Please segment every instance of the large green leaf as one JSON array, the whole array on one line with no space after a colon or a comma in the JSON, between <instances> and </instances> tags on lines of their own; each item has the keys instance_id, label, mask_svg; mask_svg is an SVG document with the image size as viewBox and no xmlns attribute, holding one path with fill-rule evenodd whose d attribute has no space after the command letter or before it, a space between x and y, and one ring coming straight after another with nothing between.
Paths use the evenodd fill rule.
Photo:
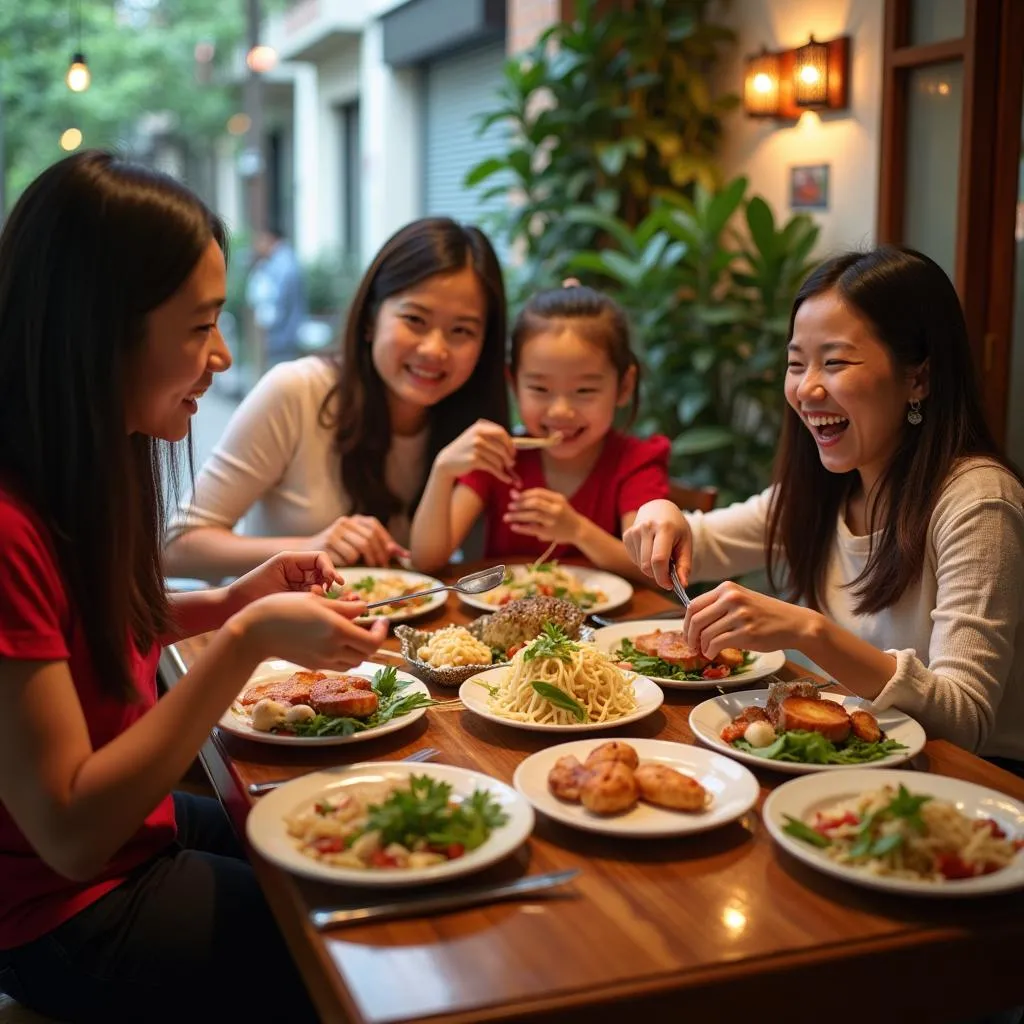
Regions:
<instances>
[{"instance_id":1,"label":"large green leaf","mask_svg":"<svg viewBox=\"0 0 1024 1024\"><path fill-rule=\"evenodd\" d=\"M732 446L736 439L734 433L726 427L710 426L698 426L689 428L678 434L672 443L672 454L678 456L690 456L708 453L724 449Z\"/></svg>"},{"instance_id":2,"label":"large green leaf","mask_svg":"<svg viewBox=\"0 0 1024 1024\"><path fill-rule=\"evenodd\" d=\"M749 202L747 208L747 223L752 239L760 252L766 260L773 260L776 256L775 232L774 219L772 213L766 202L759 196L755 196Z\"/></svg>"}]
</instances>

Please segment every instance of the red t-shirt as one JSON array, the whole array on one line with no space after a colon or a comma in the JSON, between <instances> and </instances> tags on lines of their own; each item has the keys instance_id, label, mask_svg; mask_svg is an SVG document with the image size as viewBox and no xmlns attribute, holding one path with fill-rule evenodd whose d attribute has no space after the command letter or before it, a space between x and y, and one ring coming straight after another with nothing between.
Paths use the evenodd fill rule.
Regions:
<instances>
[{"instance_id":1,"label":"red t-shirt","mask_svg":"<svg viewBox=\"0 0 1024 1024\"><path fill-rule=\"evenodd\" d=\"M0 487L0 658L67 662L95 750L124 731L156 702L156 669L160 651L156 643L144 656L130 643L132 670L142 701L126 705L100 692L87 645L55 557L46 527L28 506ZM5 806L0 802L0 949L15 948L50 931L120 884L129 872L175 839L176 829L172 796L168 794L151 812L140 829L95 879L85 883L72 881L53 871L35 852L12 819Z\"/></svg>"},{"instance_id":2,"label":"red t-shirt","mask_svg":"<svg viewBox=\"0 0 1024 1024\"><path fill-rule=\"evenodd\" d=\"M612 536L621 537L621 516L635 511L647 501L669 497L668 473L669 441L663 434L640 440L613 430L607 436L600 455L590 474L568 501L574 509ZM536 538L513 532L503 518L508 506L512 487L486 471L478 470L461 477L459 481L472 489L484 501L486 521L485 558L519 555L536 558L543 554L548 544ZM543 470L542 453L538 450L522 450L517 453L515 469L522 482L521 490L548 487ZM574 546L562 544L549 557L564 558L580 554Z\"/></svg>"}]
</instances>

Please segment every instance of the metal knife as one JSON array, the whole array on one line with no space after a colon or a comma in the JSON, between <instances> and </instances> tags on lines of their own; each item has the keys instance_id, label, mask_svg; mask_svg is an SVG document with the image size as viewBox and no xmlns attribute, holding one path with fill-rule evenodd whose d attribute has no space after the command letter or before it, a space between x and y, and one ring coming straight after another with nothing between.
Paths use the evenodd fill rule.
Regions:
<instances>
[{"instance_id":1,"label":"metal knife","mask_svg":"<svg viewBox=\"0 0 1024 1024\"><path fill-rule=\"evenodd\" d=\"M579 868L539 875L526 876L509 883L491 884L435 896L419 896L384 904L353 908L317 908L309 911L309 918L314 927L321 930L337 925L436 913L504 899L516 898L560 886L576 878L580 873Z\"/></svg>"},{"instance_id":2,"label":"metal knife","mask_svg":"<svg viewBox=\"0 0 1024 1024\"><path fill-rule=\"evenodd\" d=\"M690 604L690 600L685 589L682 585L676 569L675 563L671 562L669 566L669 576L674 591L682 604L684 613Z\"/></svg>"},{"instance_id":3,"label":"metal knife","mask_svg":"<svg viewBox=\"0 0 1024 1024\"><path fill-rule=\"evenodd\" d=\"M677 608L673 608L668 610L646 615L615 619L595 614L590 614L590 620L599 626L612 626L639 621L681 619L684 613Z\"/></svg>"}]
</instances>

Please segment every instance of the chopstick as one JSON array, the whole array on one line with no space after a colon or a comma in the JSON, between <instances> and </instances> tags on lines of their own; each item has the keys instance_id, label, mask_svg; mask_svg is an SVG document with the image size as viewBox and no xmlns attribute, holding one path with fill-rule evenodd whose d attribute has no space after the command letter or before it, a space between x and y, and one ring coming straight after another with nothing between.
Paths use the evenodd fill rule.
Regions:
<instances>
[{"instance_id":1,"label":"chopstick","mask_svg":"<svg viewBox=\"0 0 1024 1024\"><path fill-rule=\"evenodd\" d=\"M553 447L562 442L563 436L559 431L544 437L520 436L512 436L512 446L518 450L540 449Z\"/></svg>"},{"instance_id":2,"label":"chopstick","mask_svg":"<svg viewBox=\"0 0 1024 1024\"><path fill-rule=\"evenodd\" d=\"M528 571L534 571L538 565L543 564L558 545L558 541L553 541L543 553L541 556L528 566Z\"/></svg>"}]
</instances>

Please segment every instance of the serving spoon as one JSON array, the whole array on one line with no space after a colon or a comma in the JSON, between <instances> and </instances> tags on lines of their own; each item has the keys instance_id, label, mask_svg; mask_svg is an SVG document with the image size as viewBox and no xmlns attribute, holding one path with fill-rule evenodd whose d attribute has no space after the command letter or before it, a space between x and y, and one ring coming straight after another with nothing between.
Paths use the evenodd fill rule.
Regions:
<instances>
[{"instance_id":1,"label":"serving spoon","mask_svg":"<svg viewBox=\"0 0 1024 1024\"><path fill-rule=\"evenodd\" d=\"M476 595L493 589L501 584L505 576L505 565L500 565L493 568L466 575L458 579L455 583L447 585L443 584L426 590L372 602L367 605L367 609L390 605L448 590L456 591L463 594Z\"/></svg>"}]
</instances>

